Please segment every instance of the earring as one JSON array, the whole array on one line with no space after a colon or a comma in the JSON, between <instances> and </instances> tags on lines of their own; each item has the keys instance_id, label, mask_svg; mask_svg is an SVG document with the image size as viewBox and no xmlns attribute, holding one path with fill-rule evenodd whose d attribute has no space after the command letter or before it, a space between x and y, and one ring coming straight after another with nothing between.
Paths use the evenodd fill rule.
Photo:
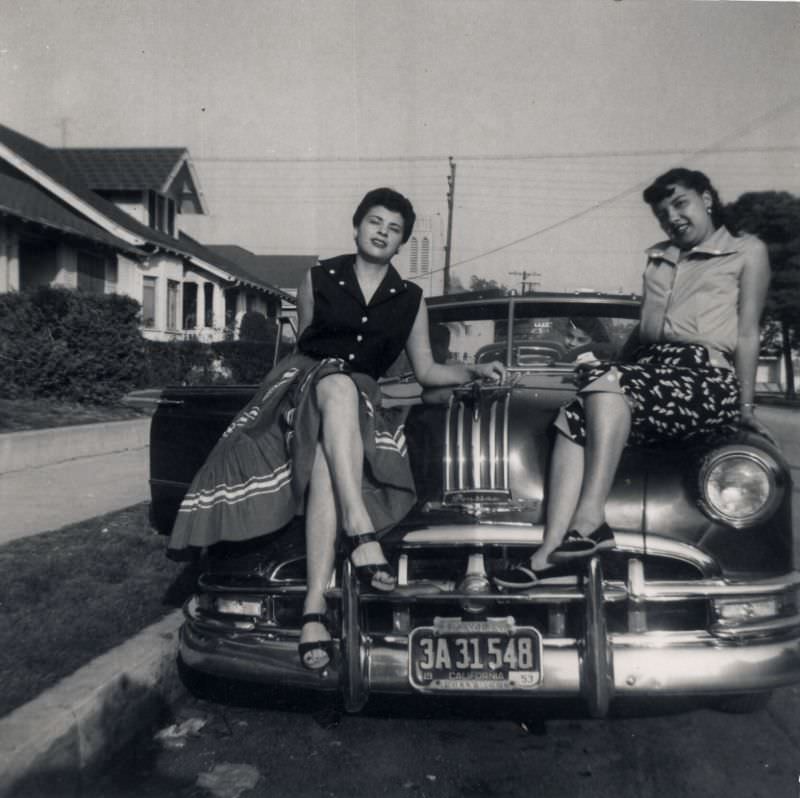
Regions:
<instances>
[{"instance_id":1,"label":"earring","mask_svg":"<svg viewBox=\"0 0 800 798\"><path fill-rule=\"evenodd\" d=\"M711 206L706 206L706 210L707 214L711 215L712 211L712 210Z\"/></svg>"}]
</instances>

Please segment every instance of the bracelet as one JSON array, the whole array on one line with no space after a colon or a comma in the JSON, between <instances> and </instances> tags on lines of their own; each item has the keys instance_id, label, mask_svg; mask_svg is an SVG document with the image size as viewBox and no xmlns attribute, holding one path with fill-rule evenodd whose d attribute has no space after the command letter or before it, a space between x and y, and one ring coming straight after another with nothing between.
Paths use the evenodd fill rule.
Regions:
<instances>
[{"instance_id":1,"label":"bracelet","mask_svg":"<svg viewBox=\"0 0 800 798\"><path fill-rule=\"evenodd\" d=\"M756 406L754 402L744 402L739 406L744 410L749 410L754 411Z\"/></svg>"}]
</instances>

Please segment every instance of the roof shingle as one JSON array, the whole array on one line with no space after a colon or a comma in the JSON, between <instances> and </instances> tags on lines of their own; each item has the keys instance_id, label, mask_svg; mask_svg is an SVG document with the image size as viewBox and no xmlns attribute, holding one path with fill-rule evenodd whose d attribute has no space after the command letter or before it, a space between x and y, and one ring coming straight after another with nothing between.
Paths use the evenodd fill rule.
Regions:
<instances>
[{"instance_id":1,"label":"roof shingle","mask_svg":"<svg viewBox=\"0 0 800 798\"><path fill-rule=\"evenodd\" d=\"M0 173L0 215L6 214L69 234L104 244L140 257L143 253L76 214L31 182Z\"/></svg>"},{"instance_id":2,"label":"roof shingle","mask_svg":"<svg viewBox=\"0 0 800 798\"><path fill-rule=\"evenodd\" d=\"M114 191L151 189L162 192L167 190L169 181L179 164L187 155L186 148L66 148L53 151L68 170L79 177L90 189L97 191Z\"/></svg>"}]
</instances>

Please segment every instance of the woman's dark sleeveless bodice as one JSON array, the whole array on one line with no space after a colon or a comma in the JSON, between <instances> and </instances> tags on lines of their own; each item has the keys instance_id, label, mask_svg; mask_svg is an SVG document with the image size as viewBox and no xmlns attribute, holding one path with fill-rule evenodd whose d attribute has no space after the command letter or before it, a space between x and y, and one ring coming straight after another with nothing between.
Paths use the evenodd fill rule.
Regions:
<instances>
[{"instance_id":1,"label":"woman's dark sleeveless bodice","mask_svg":"<svg viewBox=\"0 0 800 798\"><path fill-rule=\"evenodd\" d=\"M345 255L319 262L311 271L314 303L313 319L298 341L298 351L313 357L336 357L345 360L354 371L367 374L376 379L383 375L404 349L418 311L423 291L418 286L402 279L393 266L389 265L387 273L369 303L365 303L354 272L355 255Z\"/></svg>"}]
</instances>

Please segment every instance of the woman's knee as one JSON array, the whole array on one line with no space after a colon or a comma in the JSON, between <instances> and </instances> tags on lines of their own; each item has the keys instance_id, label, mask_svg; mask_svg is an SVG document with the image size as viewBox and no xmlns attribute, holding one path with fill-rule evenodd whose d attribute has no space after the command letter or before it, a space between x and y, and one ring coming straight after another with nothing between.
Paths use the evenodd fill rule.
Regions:
<instances>
[{"instance_id":1,"label":"woman's knee","mask_svg":"<svg viewBox=\"0 0 800 798\"><path fill-rule=\"evenodd\" d=\"M630 416L630 407L627 399L624 394L615 392L594 392L584 396L584 406L587 416L599 414L615 419L623 419Z\"/></svg>"},{"instance_id":2,"label":"woman's knee","mask_svg":"<svg viewBox=\"0 0 800 798\"><path fill-rule=\"evenodd\" d=\"M340 409L349 402L357 402L357 392L355 384L349 376L341 374L334 374L323 378L316 384L316 396L318 405L323 413L329 408Z\"/></svg>"}]
</instances>

